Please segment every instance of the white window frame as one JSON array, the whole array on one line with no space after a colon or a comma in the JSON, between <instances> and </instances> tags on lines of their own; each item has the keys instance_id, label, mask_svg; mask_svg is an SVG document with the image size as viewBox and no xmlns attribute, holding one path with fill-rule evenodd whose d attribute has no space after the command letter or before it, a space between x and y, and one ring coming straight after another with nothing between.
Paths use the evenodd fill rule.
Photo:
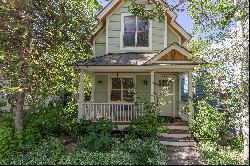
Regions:
<instances>
[{"instance_id":1,"label":"white window frame","mask_svg":"<svg viewBox=\"0 0 250 166\"><path fill-rule=\"evenodd\" d=\"M120 50L128 50L137 51L135 50L141 51L139 50L148 51L152 51L152 20L149 20L149 47L123 47L123 42L124 26L124 17L129 16L133 16L133 14L129 13L121 13L121 24L120 39ZM137 18L136 20L136 25L137 23ZM136 16L135 16L136 18L138 17Z\"/></svg>"},{"instance_id":2,"label":"white window frame","mask_svg":"<svg viewBox=\"0 0 250 166\"><path fill-rule=\"evenodd\" d=\"M117 76L117 74L110 74L109 77L109 84L108 95L108 99L109 103L130 103L128 102L123 100L123 89L121 89L121 101L111 101L111 97L112 85L112 78L120 78L120 79L123 78L132 78L134 85L136 85L136 80L135 82L136 78L135 75L133 75L125 73L120 73L119 72L118 77Z\"/></svg>"}]
</instances>

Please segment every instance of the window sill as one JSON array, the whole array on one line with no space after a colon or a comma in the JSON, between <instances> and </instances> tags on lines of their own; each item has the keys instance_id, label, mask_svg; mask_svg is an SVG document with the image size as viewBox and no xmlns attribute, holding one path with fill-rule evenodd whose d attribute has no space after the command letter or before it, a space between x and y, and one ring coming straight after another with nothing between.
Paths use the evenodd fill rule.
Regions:
<instances>
[{"instance_id":1,"label":"window sill","mask_svg":"<svg viewBox=\"0 0 250 166\"><path fill-rule=\"evenodd\" d=\"M124 50L129 51L129 50L134 51L142 51L140 50L147 51L152 51L152 48L150 47L120 47L120 50Z\"/></svg>"}]
</instances>

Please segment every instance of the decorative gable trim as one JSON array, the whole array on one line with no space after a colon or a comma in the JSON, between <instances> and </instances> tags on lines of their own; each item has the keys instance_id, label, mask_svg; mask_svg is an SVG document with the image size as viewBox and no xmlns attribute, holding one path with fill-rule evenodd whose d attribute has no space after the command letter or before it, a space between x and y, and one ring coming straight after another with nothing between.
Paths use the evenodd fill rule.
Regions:
<instances>
[{"instance_id":1,"label":"decorative gable trim","mask_svg":"<svg viewBox=\"0 0 250 166\"><path fill-rule=\"evenodd\" d=\"M196 63L205 63L204 61L200 60L193 60L189 51L187 51L187 50L176 43L174 43L168 47L152 58L147 62L144 64L148 64L159 63L156 61L161 61L165 62L167 61L174 62L178 61L183 62L188 62L188 61Z\"/></svg>"},{"instance_id":2,"label":"decorative gable trim","mask_svg":"<svg viewBox=\"0 0 250 166\"><path fill-rule=\"evenodd\" d=\"M104 26L105 26L106 20L107 17L114 12L114 10L124 2L124 0L112 0L97 16L100 22L96 29L92 34L92 41L95 35L96 37L96 33L100 33L99 29ZM167 19L167 23L181 38L181 44L183 44L187 42L191 37L180 25L175 22L177 16L175 12L171 11L167 11L166 13ZM166 3L164 1L160 0L150 0L155 4L157 4L157 1L161 3L162 4L167 7Z\"/></svg>"},{"instance_id":3,"label":"decorative gable trim","mask_svg":"<svg viewBox=\"0 0 250 166\"><path fill-rule=\"evenodd\" d=\"M189 59L178 51L174 49L172 50L165 55L161 57L158 61L189 61Z\"/></svg>"}]
</instances>

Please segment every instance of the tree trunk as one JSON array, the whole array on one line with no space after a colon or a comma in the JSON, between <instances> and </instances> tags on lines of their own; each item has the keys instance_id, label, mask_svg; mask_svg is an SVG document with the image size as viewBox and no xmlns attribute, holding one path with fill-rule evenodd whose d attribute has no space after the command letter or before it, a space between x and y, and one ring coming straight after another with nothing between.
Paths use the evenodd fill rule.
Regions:
<instances>
[{"instance_id":1,"label":"tree trunk","mask_svg":"<svg viewBox=\"0 0 250 166\"><path fill-rule=\"evenodd\" d=\"M15 131L16 133L21 131L23 128L24 111L25 93L26 93L25 86L22 86L20 90L17 95L16 102L16 107L15 122Z\"/></svg>"}]
</instances>

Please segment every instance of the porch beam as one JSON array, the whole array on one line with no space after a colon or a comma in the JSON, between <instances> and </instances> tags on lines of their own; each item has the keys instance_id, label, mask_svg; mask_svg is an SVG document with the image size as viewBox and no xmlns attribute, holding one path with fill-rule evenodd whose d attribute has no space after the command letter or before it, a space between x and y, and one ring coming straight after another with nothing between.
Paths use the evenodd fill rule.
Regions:
<instances>
[{"instance_id":1,"label":"porch beam","mask_svg":"<svg viewBox=\"0 0 250 166\"><path fill-rule=\"evenodd\" d=\"M188 102L189 110L191 114L189 114L188 120L190 123L194 112L193 103L193 92L192 77L192 71L189 71L188 74Z\"/></svg>"},{"instance_id":2,"label":"porch beam","mask_svg":"<svg viewBox=\"0 0 250 166\"><path fill-rule=\"evenodd\" d=\"M185 71L192 69L198 65L199 64L192 64L186 63L188 64L162 64L147 66L143 65L145 66L140 65L136 66L127 65L121 66L114 66L110 65L102 66L79 66L77 67L81 69L92 70L90 69L95 70L127 70L131 71L132 70L153 70L168 69L186 69Z\"/></svg>"},{"instance_id":3,"label":"porch beam","mask_svg":"<svg viewBox=\"0 0 250 166\"><path fill-rule=\"evenodd\" d=\"M155 80L155 71L151 71L151 102L154 102L155 88L154 84Z\"/></svg>"},{"instance_id":4,"label":"porch beam","mask_svg":"<svg viewBox=\"0 0 250 166\"><path fill-rule=\"evenodd\" d=\"M83 116L83 110L84 94L84 77L85 73L84 75L84 70L80 70L80 82L79 93L78 108L78 119L81 119Z\"/></svg>"}]
</instances>

